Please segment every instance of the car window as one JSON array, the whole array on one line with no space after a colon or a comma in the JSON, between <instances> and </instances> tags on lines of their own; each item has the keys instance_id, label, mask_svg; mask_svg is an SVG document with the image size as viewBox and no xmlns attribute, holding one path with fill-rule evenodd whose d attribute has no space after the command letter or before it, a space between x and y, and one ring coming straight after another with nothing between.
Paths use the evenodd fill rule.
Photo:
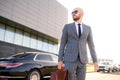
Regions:
<instances>
[{"instance_id":1,"label":"car window","mask_svg":"<svg viewBox=\"0 0 120 80\"><path fill-rule=\"evenodd\" d=\"M38 55L37 55L35 60L41 60L52 61L52 57L50 55L40 54Z\"/></svg>"},{"instance_id":2,"label":"car window","mask_svg":"<svg viewBox=\"0 0 120 80\"><path fill-rule=\"evenodd\" d=\"M58 56L54 55L50 55L52 56L52 59L54 62L58 62Z\"/></svg>"},{"instance_id":3,"label":"car window","mask_svg":"<svg viewBox=\"0 0 120 80\"><path fill-rule=\"evenodd\" d=\"M9 57L6 58L8 59L16 59L23 58L31 54L15 54L17 55L13 55Z\"/></svg>"},{"instance_id":4,"label":"car window","mask_svg":"<svg viewBox=\"0 0 120 80\"><path fill-rule=\"evenodd\" d=\"M103 62L100 64L106 65L110 65L110 63L108 62Z\"/></svg>"}]
</instances>

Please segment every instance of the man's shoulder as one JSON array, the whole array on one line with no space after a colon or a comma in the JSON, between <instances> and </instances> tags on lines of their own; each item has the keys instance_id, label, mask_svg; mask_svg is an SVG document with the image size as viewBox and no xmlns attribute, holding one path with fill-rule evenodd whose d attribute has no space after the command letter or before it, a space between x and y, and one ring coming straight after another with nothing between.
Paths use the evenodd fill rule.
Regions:
<instances>
[{"instance_id":1,"label":"man's shoulder","mask_svg":"<svg viewBox=\"0 0 120 80\"><path fill-rule=\"evenodd\" d=\"M82 23L83 27L91 29L91 27L89 25Z\"/></svg>"},{"instance_id":2,"label":"man's shoulder","mask_svg":"<svg viewBox=\"0 0 120 80\"><path fill-rule=\"evenodd\" d=\"M82 23L82 25L86 27L91 27L89 25Z\"/></svg>"},{"instance_id":3,"label":"man's shoulder","mask_svg":"<svg viewBox=\"0 0 120 80\"><path fill-rule=\"evenodd\" d=\"M70 26L74 24L74 22L72 23L65 24L65 26Z\"/></svg>"}]
</instances>

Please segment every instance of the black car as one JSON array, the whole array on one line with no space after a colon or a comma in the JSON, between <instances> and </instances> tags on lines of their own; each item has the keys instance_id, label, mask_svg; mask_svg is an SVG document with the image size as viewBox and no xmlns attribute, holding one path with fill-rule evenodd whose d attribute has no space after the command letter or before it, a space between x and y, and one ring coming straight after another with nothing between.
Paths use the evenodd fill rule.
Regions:
<instances>
[{"instance_id":1,"label":"black car","mask_svg":"<svg viewBox=\"0 0 120 80\"><path fill-rule=\"evenodd\" d=\"M13 79L11 80L18 78L25 78L23 79L21 80L40 80L44 77L46 76L50 76L51 72L56 70L57 68L57 60L58 56L55 54L50 53L38 52L25 52L23 53L19 53L17 54L4 59L0 59L0 78L3 79Z\"/></svg>"}]
</instances>

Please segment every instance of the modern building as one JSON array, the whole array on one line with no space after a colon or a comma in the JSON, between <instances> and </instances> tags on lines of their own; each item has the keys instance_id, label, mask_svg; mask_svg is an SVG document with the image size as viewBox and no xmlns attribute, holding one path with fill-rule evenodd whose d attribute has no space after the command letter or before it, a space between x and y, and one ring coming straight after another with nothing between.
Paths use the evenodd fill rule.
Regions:
<instances>
[{"instance_id":1,"label":"modern building","mask_svg":"<svg viewBox=\"0 0 120 80\"><path fill-rule=\"evenodd\" d=\"M58 51L58 47L62 32L62 31L64 24L68 22L68 13L67 9L56 0L0 0L0 57L6 57L12 54L15 54L20 52L31 51L43 51L47 52L56 53L56 55Z\"/></svg>"}]
</instances>

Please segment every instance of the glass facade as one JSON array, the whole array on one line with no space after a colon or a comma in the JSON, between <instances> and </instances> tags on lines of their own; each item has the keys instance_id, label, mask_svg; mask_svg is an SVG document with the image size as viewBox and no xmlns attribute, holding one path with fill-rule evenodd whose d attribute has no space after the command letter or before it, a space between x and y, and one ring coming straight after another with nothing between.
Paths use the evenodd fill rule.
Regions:
<instances>
[{"instance_id":1,"label":"glass facade","mask_svg":"<svg viewBox=\"0 0 120 80\"><path fill-rule=\"evenodd\" d=\"M16 29L14 41L15 44L22 45L23 39L23 31L18 29Z\"/></svg>"},{"instance_id":2,"label":"glass facade","mask_svg":"<svg viewBox=\"0 0 120 80\"><path fill-rule=\"evenodd\" d=\"M5 30L5 25L1 24L0 25L0 40L3 41L4 40Z\"/></svg>"},{"instance_id":3,"label":"glass facade","mask_svg":"<svg viewBox=\"0 0 120 80\"><path fill-rule=\"evenodd\" d=\"M14 27L6 25L2 23L0 23L0 41L4 41L10 43L16 44L19 45L26 47L28 47L34 49L45 51L55 53L59 52L58 51L58 44L55 42L39 36L32 34L23 30L18 29Z\"/></svg>"},{"instance_id":4,"label":"glass facade","mask_svg":"<svg viewBox=\"0 0 120 80\"><path fill-rule=\"evenodd\" d=\"M34 34L31 34L30 43L30 47L34 49L38 48L37 47L37 36L33 35Z\"/></svg>"},{"instance_id":5,"label":"glass facade","mask_svg":"<svg viewBox=\"0 0 120 80\"><path fill-rule=\"evenodd\" d=\"M30 33L26 32L24 32L23 39L23 44L21 45L28 47L30 46Z\"/></svg>"},{"instance_id":6,"label":"glass facade","mask_svg":"<svg viewBox=\"0 0 120 80\"><path fill-rule=\"evenodd\" d=\"M13 43L14 39L15 29L9 26L7 26L5 32L5 41L11 43Z\"/></svg>"}]
</instances>

